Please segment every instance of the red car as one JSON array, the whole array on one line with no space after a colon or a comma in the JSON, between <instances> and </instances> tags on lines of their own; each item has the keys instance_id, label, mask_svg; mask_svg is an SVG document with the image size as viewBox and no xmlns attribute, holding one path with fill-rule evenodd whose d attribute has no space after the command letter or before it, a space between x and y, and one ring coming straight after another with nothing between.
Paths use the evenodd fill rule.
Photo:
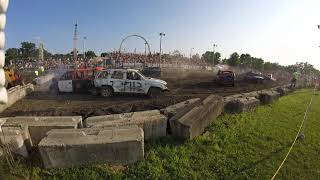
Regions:
<instances>
[{"instance_id":1,"label":"red car","mask_svg":"<svg viewBox=\"0 0 320 180\"><path fill-rule=\"evenodd\" d=\"M91 90L92 83L95 73L100 71L104 69L98 68L94 68L96 69L90 68L84 68L82 69L71 70L62 75L59 79L54 79L54 80L50 88L53 92L74 92L76 93L81 92L87 92Z\"/></svg>"}]
</instances>

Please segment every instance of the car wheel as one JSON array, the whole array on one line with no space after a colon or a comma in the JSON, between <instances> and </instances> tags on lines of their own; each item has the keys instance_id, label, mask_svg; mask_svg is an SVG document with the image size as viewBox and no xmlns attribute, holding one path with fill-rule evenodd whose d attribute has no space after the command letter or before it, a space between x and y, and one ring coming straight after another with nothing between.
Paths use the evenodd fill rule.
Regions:
<instances>
[{"instance_id":1,"label":"car wheel","mask_svg":"<svg viewBox=\"0 0 320 180\"><path fill-rule=\"evenodd\" d=\"M162 96L163 92L162 93L161 89L157 88L150 88L148 94L148 96L154 98L158 98Z\"/></svg>"},{"instance_id":2,"label":"car wheel","mask_svg":"<svg viewBox=\"0 0 320 180\"><path fill-rule=\"evenodd\" d=\"M104 97L109 97L113 95L113 89L110 87L103 87L101 90L101 95Z\"/></svg>"},{"instance_id":3,"label":"car wheel","mask_svg":"<svg viewBox=\"0 0 320 180\"><path fill-rule=\"evenodd\" d=\"M93 88L90 90L91 94L91 95L96 96L99 94L97 89L95 88Z\"/></svg>"},{"instance_id":4,"label":"car wheel","mask_svg":"<svg viewBox=\"0 0 320 180\"><path fill-rule=\"evenodd\" d=\"M53 84L49 87L49 90L51 94L55 95L59 94L59 89L57 85Z\"/></svg>"}]
</instances>

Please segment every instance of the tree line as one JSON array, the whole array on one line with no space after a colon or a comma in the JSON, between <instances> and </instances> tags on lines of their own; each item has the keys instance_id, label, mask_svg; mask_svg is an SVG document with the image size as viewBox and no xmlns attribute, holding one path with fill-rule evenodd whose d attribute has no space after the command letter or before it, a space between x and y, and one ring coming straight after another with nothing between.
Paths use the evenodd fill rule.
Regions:
<instances>
[{"instance_id":1,"label":"tree line","mask_svg":"<svg viewBox=\"0 0 320 180\"><path fill-rule=\"evenodd\" d=\"M27 42L22 42L19 48L8 48L5 53L6 55L6 59L11 61L14 62L18 60L23 60L36 62L39 58L39 48L37 48L35 43ZM69 52L71 53L63 54L53 54L48 51L45 48L44 51L44 59L54 58L58 58L67 59L67 58L71 59L73 56L73 51ZM92 58L97 57L97 56L94 51L88 50L90 51L86 51L85 56L86 54L86 58ZM78 54L78 57L83 58L83 54Z\"/></svg>"},{"instance_id":2,"label":"tree line","mask_svg":"<svg viewBox=\"0 0 320 180\"><path fill-rule=\"evenodd\" d=\"M318 70L312 65L307 62L297 62L296 64L287 66L280 65L279 63L274 63L266 61L261 58L257 58L252 56L249 54L242 54L240 55L236 52L232 53L228 58L221 59L221 53L217 52L206 51L202 56L201 58L206 62L209 64L213 64L213 60L215 65L220 64L224 64L235 67L245 68L249 68L254 70L263 71L285 71L291 73L299 71L300 72L304 74L307 74L320 76L320 71Z\"/></svg>"}]
</instances>

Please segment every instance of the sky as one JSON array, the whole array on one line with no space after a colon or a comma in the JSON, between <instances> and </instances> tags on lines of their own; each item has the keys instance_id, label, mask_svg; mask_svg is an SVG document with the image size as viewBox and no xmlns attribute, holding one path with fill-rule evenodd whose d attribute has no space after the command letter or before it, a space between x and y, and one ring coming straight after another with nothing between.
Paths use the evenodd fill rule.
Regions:
<instances>
[{"instance_id":1,"label":"sky","mask_svg":"<svg viewBox=\"0 0 320 180\"><path fill-rule=\"evenodd\" d=\"M82 51L83 37L87 36L86 49L93 50L98 53L112 51L119 48L121 40L130 34L137 34L146 38L150 44L152 52L159 52L159 33L164 32L162 48L165 53L169 53L178 50L186 56L197 53L201 54L208 50L212 51L214 43L218 45L216 51L221 52L222 57L228 57L232 52L248 53L255 57L259 57L271 62L277 62L283 65L287 65L302 61L311 63L320 70L320 31L317 27L320 22L320 0L34 0L30 1L22 0L11 0L7 15L7 24L6 28L7 48L19 47L21 42L26 41L37 43L39 38L45 43L45 48L53 53L66 53L72 51L74 25L77 21L79 38L78 45L80 52ZM141 39L131 38L124 43L124 50L128 52L144 52L144 43Z\"/></svg>"}]
</instances>

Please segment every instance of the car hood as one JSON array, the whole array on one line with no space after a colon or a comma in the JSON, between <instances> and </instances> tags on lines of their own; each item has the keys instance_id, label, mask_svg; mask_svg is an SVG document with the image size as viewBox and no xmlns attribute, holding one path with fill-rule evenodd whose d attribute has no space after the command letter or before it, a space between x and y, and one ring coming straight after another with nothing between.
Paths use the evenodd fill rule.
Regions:
<instances>
[{"instance_id":1,"label":"car hood","mask_svg":"<svg viewBox=\"0 0 320 180\"><path fill-rule=\"evenodd\" d=\"M159 79L153 78L148 78L149 81L159 83L166 85L167 85L167 82L164 81Z\"/></svg>"}]
</instances>

